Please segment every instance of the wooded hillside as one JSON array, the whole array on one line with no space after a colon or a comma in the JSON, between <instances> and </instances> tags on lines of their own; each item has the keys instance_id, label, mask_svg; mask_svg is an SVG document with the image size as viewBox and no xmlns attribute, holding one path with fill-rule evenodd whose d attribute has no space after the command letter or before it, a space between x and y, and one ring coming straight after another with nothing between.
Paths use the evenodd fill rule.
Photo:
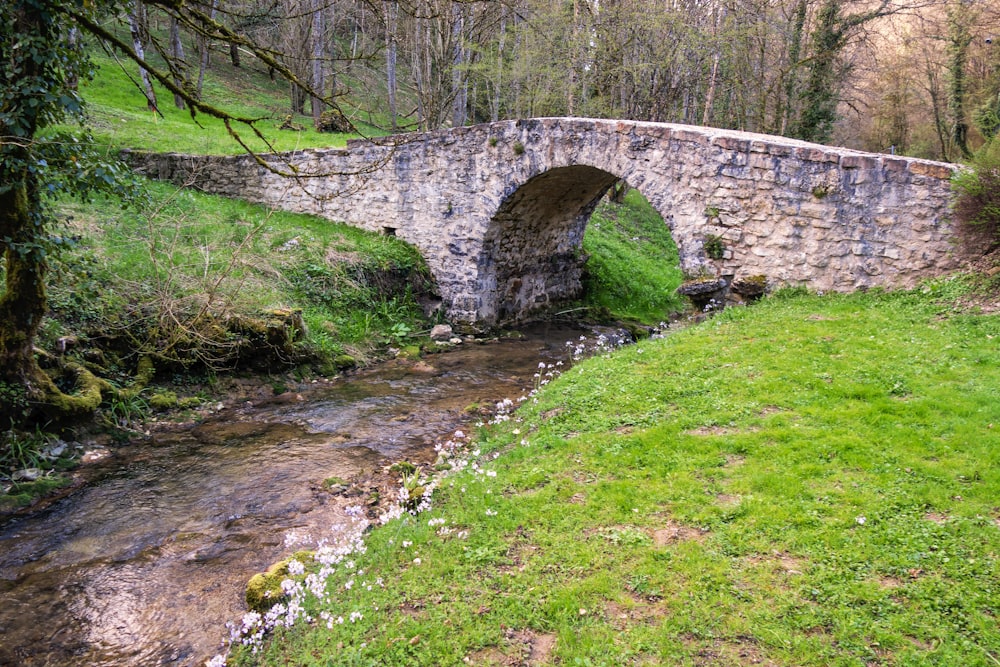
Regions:
<instances>
[{"instance_id":1,"label":"wooded hillside","mask_svg":"<svg viewBox=\"0 0 1000 667\"><path fill-rule=\"evenodd\" d=\"M1000 45L1000 3L995 0L766 0L213 0L200 8L237 34L266 47L311 90L361 106L389 130L435 128L511 118L558 115L619 118L699 124L775 134L866 149L953 160L966 156L1000 127ZM136 1L130 18L137 47L184 58L176 77L186 88L200 89L209 59L236 67L255 67L236 41L182 33L175 22ZM317 122L325 106L299 86L290 85L289 111L311 114Z\"/></svg>"}]
</instances>

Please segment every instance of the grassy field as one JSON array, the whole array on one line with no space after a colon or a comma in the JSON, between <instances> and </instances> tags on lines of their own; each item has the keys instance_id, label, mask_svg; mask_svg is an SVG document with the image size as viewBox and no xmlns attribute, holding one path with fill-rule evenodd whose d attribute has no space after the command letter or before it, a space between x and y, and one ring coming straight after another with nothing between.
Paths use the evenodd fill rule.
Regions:
<instances>
[{"instance_id":1,"label":"grassy field","mask_svg":"<svg viewBox=\"0 0 1000 667\"><path fill-rule=\"evenodd\" d=\"M325 586L314 579L302 603L315 621L277 628L255 655L244 648L229 664L306 665L654 665L996 665L1000 657L1000 401L1000 318L952 307L969 285L958 279L937 281L918 291L819 297L797 292L778 293L755 306L731 309L703 324L579 364L543 388L508 421L486 427L472 447L474 464L439 481L429 510L388 522L366 537L366 552L326 559Z\"/></svg>"}]
</instances>

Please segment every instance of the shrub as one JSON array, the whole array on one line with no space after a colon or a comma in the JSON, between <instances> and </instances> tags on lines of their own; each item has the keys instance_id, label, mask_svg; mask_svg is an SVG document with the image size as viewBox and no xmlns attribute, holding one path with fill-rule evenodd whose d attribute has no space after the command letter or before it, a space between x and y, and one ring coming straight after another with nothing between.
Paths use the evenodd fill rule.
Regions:
<instances>
[{"instance_id":1,"label":"shrub","mask_svg":"<svg viewBox=\"0 0 1000 667\"><path fill-rule=\"evenodd\" d=\"M956 220L966 226L972 226L988 236L992 246L1000 244L1000 141L992 141L978 151L971 161L970 169L959 172L953 178L953 187L956 193L953 211Z\"/></svg>"}]
</instances>

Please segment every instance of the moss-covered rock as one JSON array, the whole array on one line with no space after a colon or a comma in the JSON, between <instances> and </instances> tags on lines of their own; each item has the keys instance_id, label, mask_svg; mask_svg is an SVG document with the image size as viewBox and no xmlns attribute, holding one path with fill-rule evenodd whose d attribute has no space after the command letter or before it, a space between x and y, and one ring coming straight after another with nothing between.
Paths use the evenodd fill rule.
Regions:
<instances>
[{"instance_id":1,"label":"moss-covered rock","mask_svg":"<svg viewBox=\"0 0 1000 667\"><path fill-rule=\"evenodd\" d=\"M334 364L337 369L342 370L347 370L353 368L357 365L357 361L353 356L345 354L335 356L334 360Z\"/></svg>"},{"instance_id":2,"label":"moss-covered rock","mask_svg":"<svg viewBox=\"0 0 1000 667\"><path fill-rule=\"evenodd\" d=\"M179 405L179 400L175 392L171 391L163 391L154 393L149 397L148 402L149 406L155 410L166 410L175 408Z\"/></svg>"},{"instance_id":3,"label":"moss-covered rock","mask_svg":"<svg viewBox=\"0 0 1000 667\"><path fill-rule=\"evenodd\" d=\"M263 614L276 604L288 600L280 584L286 579L296 579L289 572L289 565L294 559L303 564L312 560L314 552L308 551L299 551L289 558L275 563L264 572L256 574L247 582L245 593L245 599L248 609Z\"/></svg>"}]
</instances>

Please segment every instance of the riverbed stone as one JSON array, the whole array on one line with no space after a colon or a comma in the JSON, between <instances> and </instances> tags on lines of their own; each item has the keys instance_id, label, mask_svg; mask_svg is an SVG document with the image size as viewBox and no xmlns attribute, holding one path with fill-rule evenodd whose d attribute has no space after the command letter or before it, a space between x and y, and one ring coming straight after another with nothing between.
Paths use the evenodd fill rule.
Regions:
<instances>
[{"instance_id":1,"label":"riverbed stone","mask_svg":"<svg viewBox=\"0 0 1000 667\"><path fill-rule=\"evenodd\" d=\"M453 336L453 331L452 327L446 324L437 324L431 330L429 335L432 341L445 341L450 340Z\"/></svg>"}]
</instances>

